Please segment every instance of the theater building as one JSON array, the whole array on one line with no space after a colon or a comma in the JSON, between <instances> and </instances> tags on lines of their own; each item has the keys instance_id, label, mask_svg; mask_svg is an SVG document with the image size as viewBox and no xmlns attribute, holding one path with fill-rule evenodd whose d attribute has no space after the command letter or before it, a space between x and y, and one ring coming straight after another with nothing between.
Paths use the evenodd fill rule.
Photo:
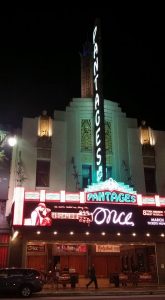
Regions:
<instances>
[{"instance_id":1,"label":"theater building","mask_svg":"<svg viewBox=\"0 0 165 300\"><path fill-rule=\"evenodd\" d=\"M128 118L117 103L102 98L103 106L100 106L101 93L98 88L99 84L94 86L94 95L91 86L91 60L87 51L82 51L81 98L73 98L65 111L54 111L54 118L49 117L45 111L40 117L23 119L22 132L17 145L13 150L8 200L6 207L6 215L10 221L11 229L9 266L21 266L34 267L46 272L60 262L61 267L66 266L76 269L80 276L85 277L90 263L94 262L98 276L107 278L113 273L132 272L135 265L142 279L159 284L165 284L165 183L164 179L165 161L164 153L165 145L165 132L152 130L144 122L139 128L136 119ZM96 79L99 72L97 68L97 32L95 27L93 39L96 63L94 72Z\"/></svg>"}]
</instances>

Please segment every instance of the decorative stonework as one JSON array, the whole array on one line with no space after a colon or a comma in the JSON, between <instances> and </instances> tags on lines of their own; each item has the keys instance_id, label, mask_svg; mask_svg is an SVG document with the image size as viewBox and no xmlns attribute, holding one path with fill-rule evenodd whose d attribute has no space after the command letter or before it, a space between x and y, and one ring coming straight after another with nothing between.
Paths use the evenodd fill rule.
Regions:
<instances>
[{"instance_id":1,"label":"decorative stonework","mask_svg":"<svg viewBox=\"0 0 165 300\"><path fill-rule=\"evenodd\" d=\"M82 119L81 122L81 152L92 152L92 135L91 124L91 120L89 119Z\"/></svg>"},{"instance_id":2,"label":"decorative stonework","mask_svg":"<svg viewBox=\"0 0 165 300\"><path fill-rule=\"evenodd\" d=\"M19 151L17 164L16 171L16 182L17 186L22 186L23 182L27 179L25 175L25 172L22 159L21 156L21 151Z\"/></svg>"},{"instance_id":3,"label":"decorative stonework","mask_svg":"<svg viewBox=\"0 0 165 300\"><path fill-rule=\"evenodd\" d=\"M111 122L107 121L105 121L105 142L106 152L108 152L108 154L112 153L112 133L111 126Z\"/></svg>"}]
</instances>

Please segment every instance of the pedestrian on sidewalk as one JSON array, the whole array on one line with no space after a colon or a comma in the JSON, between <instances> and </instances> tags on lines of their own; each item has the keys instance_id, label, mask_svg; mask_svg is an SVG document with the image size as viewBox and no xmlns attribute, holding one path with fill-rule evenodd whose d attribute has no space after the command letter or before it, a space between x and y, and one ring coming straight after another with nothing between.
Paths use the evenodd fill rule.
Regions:
<instances>
[{"instance_id":1,"label":"pedestrian on sidewalk","mask_svg":"<svg viewBox=\"0 0 165 300\"><path fill-rule=\"evenodd\" d=\"M97 280L95 268L94 264L92 264L91 268L89 270L89 276L90 280L86 285L87 289L89 286L89 284L90 286L93 281L95 285L95 289L98 289L98 285Z\"/></svg>"}]
</instances>

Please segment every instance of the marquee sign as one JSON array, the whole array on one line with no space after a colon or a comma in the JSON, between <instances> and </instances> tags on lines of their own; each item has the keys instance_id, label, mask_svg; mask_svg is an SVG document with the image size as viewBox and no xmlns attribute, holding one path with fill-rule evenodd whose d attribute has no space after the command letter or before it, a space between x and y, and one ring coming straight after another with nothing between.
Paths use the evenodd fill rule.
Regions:
<instances>
[{"instance_id":1,"label":"marquee sign","mask_svg":"<svg viewBox=\"0 0 165 300\"><path fill-rule=\"evenodd\" d=\"M138 229L145 228L147 229L156 227L161 226L161 228L165 226L165 209L155 208L141 207L133 205L117 205L113 204L107 205L103 205L102 203L84 204L80 205L72 204L63 204L63 205L51 202L43 203L39 202L38 204L26 201L24 204L24 208L22 214L23 218L18 222L13 222L13 225L30 226L38 226L51 227L56 229L59 225L60 231L65 228L67 230L73 226L78 230L80 229L80 231L84 229L90 228L96 231L100 228L104 229L121 228L134 228Z\"/></svg>"},{"instance_id":2,"label":"marquee sign","mask_svg":"<svg viewBox=\"0 0 165 300\"><path fill-rule=\"evenodd\" d=\"M102 93L101 69L101 57L100 36L100 28L98 20L97 19L93 32L93 80L94 80L93 84L94 88L94 111L95 133L95 162L96 178L96 182L101 182L105 180L106 178L106 173L105 166L106 168L105 149L105 139L104 118L104 101Z\"/></svg>"},{"instance_id":3,"label":"marquee sign","mask_svg":"<svg viewBox=\"0 0 165 300\"><path fill-rule=\"evenodd\" d=\"M98 228L105 229L125 227L126 228L148 228L163 228L165 225L165 198L161 197L158 195L148 197L137 194L132 188L122 183L118 183L111 178L98 184L94 184L82 191L75 193L66 193L65 191L55 192L50 192L45 190L41 190L32 192L25 191L24 187L16 187L14 191L13 204L14 202L13 213L13 226L42 226L56 228L59 226L62 228L66 227L66 231L74 225L78 229L84 230L89 227L97 231Z\"/></svg>"},{"instance_id":4,"label":"marquee sign","mask_svg":"<svg viewBox=\"0 0 165 300\"><path fill-rule=\"evenodd\" d=\"M131 188L123 183L119 183L114 180L110 178L104 182L102 182L98 184L91 185L91 186L85 189L86 195L86 202L99 203L106 203L127 204L137 204L137 193Z\"/></svg>"},{"instance_id":5,"label":"marquee sign","mask_svg":"<svg viewBox=\"0 0 165 300\"><path fill-rule=\"evenodd\" d=\"M137 201L137 196L132 194L120 192L118 191L111 191L113 192L107 191L100 191L96 192L86 193L86 201L89 202L94 202L98 203L101 202L108 203L108 202L115 203L113 202L121 204L124 203L136 203Z\"/></svg>"}]
</instances>

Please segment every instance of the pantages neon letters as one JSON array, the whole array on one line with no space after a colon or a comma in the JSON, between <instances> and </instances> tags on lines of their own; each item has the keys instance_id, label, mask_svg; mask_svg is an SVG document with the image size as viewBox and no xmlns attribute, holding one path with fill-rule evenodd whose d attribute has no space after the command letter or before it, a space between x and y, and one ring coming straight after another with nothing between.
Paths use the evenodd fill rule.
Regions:
<instances>
[{"instance_id":1,"label":"pantages neon letters","mask_svg":"<svg viewBox=\"0 0 165 300\"><path fill-rule=\"evenodd\" d=\"M131 194L117 191L98 191L100 192L95 192L87 193L86 200L88 202L105 202L122 203L136 203L137 201L137 197L135 194Z\"/></svg>"},{"instance_id":2,"label":"pantages neon letters","mask_svg":"<svg viewBox=\"0 0 165 300\"><path fill-rule=\"evenodd\" d=\"M99 89L99 59L98 52L99 52L97 40L98 39L97 34L98 36L98 28L96 25L93 32L93 47L94 45L93 54L94 63L93 65L94 85L94 106L95 126L95 144L96 150L95 155L96 155L95 159L96 163L96 181L98 182L103 181L103 170L102 159L101 140L101 116L100 118L101 112L100 100Z\"/></svg>"},{"instance_id":3,"label":"pantages neon letters","mask_svg":"<svg viewBox=\"0 0 165 300\"><path fill-rule=\"evenodd\" d=\"M106 208L98 207L94 210L93 214L93 218L94 222L98 225L102 225L103 223L110 224L110 223L124 225L133 226L135 225L133 221L131 220L132 216L132 212L127 213L123 212L123 211L119 213L115 210L114 209L110 210Z\"/></svg>"}]
</instances>

